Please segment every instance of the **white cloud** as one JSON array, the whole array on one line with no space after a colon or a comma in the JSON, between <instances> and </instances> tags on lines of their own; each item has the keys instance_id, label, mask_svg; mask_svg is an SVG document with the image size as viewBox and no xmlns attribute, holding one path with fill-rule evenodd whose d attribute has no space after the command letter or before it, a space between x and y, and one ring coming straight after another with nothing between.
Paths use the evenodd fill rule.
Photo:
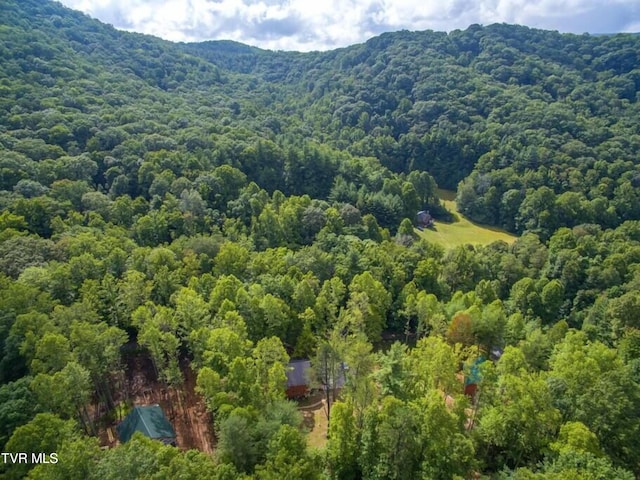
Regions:
<instances>
[{"instance_id":1,"label":"white cloud","mask_svg":"<svg viewBox=\"0 0 640 480\"><path fill-rule=\"evenodd\" d=\"M629 23L624 26L621 31L623 32L630 33L635 33L640 32L640 21L635 21L630 23Z\"/></svg>"},{"instance_id":2,"label":"white cloud","mask_svg":"<svg viewBox=\"0 0 640 480\"><path fill-rule=\"evenodd\" d=\"M640 3L635 0L356 0L61 0L63 4L86 13L118 28L151 34L175 41L198 41L212 39L230 39L269 49L298 50L323 50L345 46L363 41L384 31L404 29L415 30L430 29L444 31L463 29L472 23L489 24L497 22L515 23L536 27L578 33L610 33L618 31L637 31L640 26Z\"/></svg>"}]
</instances>

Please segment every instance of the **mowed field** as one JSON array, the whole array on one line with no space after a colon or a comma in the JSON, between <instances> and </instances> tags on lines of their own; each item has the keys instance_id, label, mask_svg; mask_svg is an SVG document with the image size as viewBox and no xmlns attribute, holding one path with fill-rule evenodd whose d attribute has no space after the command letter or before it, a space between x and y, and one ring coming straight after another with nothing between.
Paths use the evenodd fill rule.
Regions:
<instances>
[{"instance_id":1,"label":"mowed field","mask_svg":"<svg viewBox=\"0 0 640 480\"><path fill-rule=\"evenodd\" d=\"M426 229L422 231L416 229L416 231L421 237L433 242L440 244L447 248L453 247L464 244L488 244L498 240L502 240L508 243L512 243L516 240L516 236L498 228L479 224L471 221L458 212L455 201L455 197L456 193L453 191L438 189L438 194L447 209L452 212L456 220L450 223L446 223L441 221L436 221L434 229Z\"/></svg>"}]
</instances>

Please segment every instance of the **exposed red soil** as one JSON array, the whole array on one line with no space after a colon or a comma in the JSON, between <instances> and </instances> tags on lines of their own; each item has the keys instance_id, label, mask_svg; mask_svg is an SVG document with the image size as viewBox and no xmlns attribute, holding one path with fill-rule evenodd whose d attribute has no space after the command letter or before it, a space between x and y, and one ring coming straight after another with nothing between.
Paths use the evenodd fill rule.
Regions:
<instances>
[{"instance_id":1,"label":"exposed red soil","mask_svg":"<svg viewBox=\"0 0 640 480\"><path fill-rule=\"evenodd\" d=\"M196 376L188 361L183 359L180 366L185 380L183 386L178 389L165 387L157 378L153 364L148 354L138 349L127 353L125 360L126 364L125 387L116 396L115 403L124 402L131 406L159 404L175 430L177 436L176 441L178 448L184 450L195 449L210 454L214 452L215 440L213 433L211 414L206 410L204 401L200 395L195 392ZM117 420L99 429L100 444L108 448L114 446L118 443L115 428Z\"/></svg>"}]
</instances>

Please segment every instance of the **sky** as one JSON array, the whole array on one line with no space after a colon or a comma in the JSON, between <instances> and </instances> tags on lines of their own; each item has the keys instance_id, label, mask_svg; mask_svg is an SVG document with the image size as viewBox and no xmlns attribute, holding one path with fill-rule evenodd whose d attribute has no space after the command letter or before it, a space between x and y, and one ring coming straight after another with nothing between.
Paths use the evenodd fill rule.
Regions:
<instances>
[{"instance_id":1,"label":"sky","mask_svg":"<svg viewBox=\"0 0 640 480\"><path fill-rule=\"evenodd\" d=\"M640 31L640 0L60 0L62 4L85 13L119 29L150 34L173 41L233 40L266 49L306 51L334 49L360 43L383 32L403 30L424 30L449 31L466 28L472 24L488 25L499 22L513 23L538 28L574 33L611 33Z\"/></svg>"}]
</instances>

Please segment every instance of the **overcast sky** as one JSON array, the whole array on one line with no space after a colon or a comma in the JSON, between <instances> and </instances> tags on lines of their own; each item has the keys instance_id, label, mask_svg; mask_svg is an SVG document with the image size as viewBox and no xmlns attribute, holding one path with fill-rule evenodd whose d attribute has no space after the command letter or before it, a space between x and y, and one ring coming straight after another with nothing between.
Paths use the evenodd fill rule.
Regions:
<instances>
[{"instance_id":1,"label":"overcast sky","mask_svg":"<svg viewBox=\"0 0 640 480\"><path fill-rule=\"evenodd\" d=\"M271 50L326 50L358 43L386 31L430 29L440 31L462 30L475 23L486 25L498 22L514 23L539 28L577 33L606 33L640 31L640 0L60 0L63 4L121 29L151 34L173 41L198 41L216 39L229 39Z\"/></svg>"}]
</instances>

